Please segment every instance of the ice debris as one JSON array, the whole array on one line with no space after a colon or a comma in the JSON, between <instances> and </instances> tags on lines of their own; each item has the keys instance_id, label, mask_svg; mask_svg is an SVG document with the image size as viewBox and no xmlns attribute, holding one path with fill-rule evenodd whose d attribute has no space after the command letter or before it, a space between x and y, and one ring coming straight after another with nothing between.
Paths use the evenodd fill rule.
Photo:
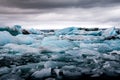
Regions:
<instances>
[{"instance_id":1,"label":"ice debris","mask_svg":"<svg viewBox=\"0 0 120 80\"><path fill-rule=\"evenodd\" d=\"M103 30L104 29L97 29L93 30L89 29L80 29L73 27L71 27L59 30L52 30L54 31L46 30L26 30L24 34L23 32L23 28L22 30L20 26L15 26L15 28L9 28L7 32L7 30L2 30L2 28L0 28L0 74L0 80L30 80L40 80L42 79L47 80L51 79L56 80L75 80L73 79L81 80L79 79L86 77L84 78L96 77L100 77L104 75L109 77L110 76L119 76L120 74L120 42L120 38L119 33L117 28L111 28ZM23 33L18 33L13 35L14 31L12 34L9 30L15 31L19 32L19 29Z\"/></svg>"}]
</instances>

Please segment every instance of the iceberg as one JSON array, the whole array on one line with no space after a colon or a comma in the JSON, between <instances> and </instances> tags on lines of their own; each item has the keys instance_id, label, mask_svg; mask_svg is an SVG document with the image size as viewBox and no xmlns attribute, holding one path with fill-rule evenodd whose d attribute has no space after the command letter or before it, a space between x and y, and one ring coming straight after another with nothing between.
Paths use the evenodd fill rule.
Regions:
<instances>
[{"instance_id":1,"label":"iceberg","mask_svg":"<svg viewBox=\"0 0 120 80\"><path fill-rule=\"evenodd\" d=\"M0 80L24 80L24 79L17 75L13 74L7 74L2 76L1 76Z\"/></svg>"},{"instance_id":2,"label":"iceberg","mask_svg":"<svg viewBox=\"0 0 120 80\"><path fill-rule=\"evenodd\" d=\"M69 28L65 28L60 30L55 31L55 35L59 36L60 35L69 35L73 34L78 31L78 28L72 27L67 27Z\"/></svg>"},{"instance_id":3,"label":"iceberg","mask_svg":"<svg viewBox=\"0 0 120 80\"><path fill-rule=\"evenodd\" d=\"M0 76L6 74L10 73L11 69L7 67L1 67L0 70Z\"/></svg>"},{"instance_id":4,"label":"iceberg","mask_svg":"<svg viewBox=\"0 0 120 80\"><path fill-rule=\"evenodd\" d=\"M32 34L39 34L43 33L39 30L38 30L31 28L33 29L29 29L28 32Z\"/></svg>"},{"instance_id":5,"label":"iceberg","mask_svg":"<svg viewBox=\"0 0 120 80\"><path fill-rule=\"evenodd\" d=\"M101 36L102 34L102 30L96 31L90 31L80 30L79 33L79 35L90 35L97 36Z\"/></svg>"},{"instance_id":6,"label":"iceberg","mask_svg":"<svg viewBox=\"0 0 120 80\"><path fill-rule=\"evenodd\" d=\"M0 46L2 46L9 43L17 43L18 41L18 39L17 39L8 32L7 31L3 31L1 32L0 33Z\"/></svg>"},{"instance_id":7,"label":"iceberg","mask_svg":"<svg viewBox=\"0 0 120 80\"><path fill-rule=\"evenodd\" d=\"M59 39L58 37L54 36L50 36L48 37L44 37L42 41L43 43L46 42L51 41L55 41Z\"/></svg>"},{"instance_id":8,"label":"iceberg","mask_svg":"<svg viewBox=\"0 0 120 80\"><path fill-rule=\"evenodd\" d=\"M18 33L22 33L22 27L19 25L14 25L13 28L13 30L17 31Z\"/></svg>"},{"instance_id":9,"label":"iceberg","mask_svg":"<svg viewBox=\"0 0 120 80\"><path fill-rule=\"evenodd\" d=\"M0 31L6 31L10 33L11 35L15 36L22 33L22 29L20 25L14 25L13 27L9 27L3 26L5 27L0 27Z\"/></svg>"},{"instance_id":10,"label":"iceberg","mask_svg":"<svg viewBox=\"0 0 120 80\"><path fill-rule=\"evenodd\" d=\"M102 32L101 29L100 31L88 31L86 35L90 35L97 36L101 36Z\"/></svg>"},{"instance_id":11,"label":"iceberg","mask_svg":"<svg viewBox=\"0 0 120 80\"><path fill-rule=\"evenodd\" d=\"M113 28L109 28L103 31L102 36L105 37L116 36L117 34L117 29L116 31L115 27L111 27Z\"/></svg>"},{"instance_id":12,"label":"iceberg","mask_svg":"<svg viewBox=\"0 0 120 80\"><path fill-rule=\"evenodd\" d=\"M88 43L90 44L86 43L81 43L80 45L80 49L86 49L95 50L101 53L106 53L112 51L111 45L110 47L108 44L104 43Z\"/></svg>"},{"instance_id":13,"label":"iceberg","mask_svg":"<svg viewBox=\"0 0 120 80\"><path fill-rule=\"evenodd\" d=\"M56 68L64 66L63 65L63 63L59 62L51 61L47 61L44 65L45 68Z\"/></svg>"},{"instance_id":14,"label":"iceberg","mask_svg":"<svg viewBox=\"0 0 120 80\"><path fill-rule=\"evenodd\" d=\"M88 49L84 48L86 49L82 49L72 50L66 51L66 54L72 55L74 57L79 57L83 55L90 56L99 56L100 53L97 51ZM74 54L73 55L73 53L74 53Z\"/></svg>"},{"instance_id":15,"label":"iceberg","mask_svg":"<svg viewBox=\"0 0 120 80\"><path fill-rule=\"evenodd\" d=\"M120 40L107 40L103 42L110 46L112 50L120 50L120 45L119 47L120 43Z\"/></svg>"},{"instance_id":16,"label":"iceberg","mask_svg":"<svg viewBox=\"0 0 120 80\"><path fill-rule=\"evenodd\" d=\"M71 71L63 71L62 76L63 74L62 78L63 76L63 79L67 80L65 79L71 80L69 79L74 80L78 80L80 77L81 76L81 72Z\"/></svg>"},{"instance_id":17,"label":"iceberg","mask_svg":"<svg viewBox=\"0 0 120 80\"><path fill-rule=\"evenodd\" d=\"M34 43L35 40L29 35L26 35L20 34L15 37L18 39L19 44L24 44L29 45L33 43Z\"/></svg>"},{"instance_id":18,"label":"iceberg","mask_svg":"<svg viewBox=\"0 0 120 80\"><path fill-rule=\"evenodd\" d=\"M15 44L9 43L11 44L7 44L3 47L10 49L8 50L11 50L17 53L39 53L41 51L37 48L30 47L26 45L21 45Z\"/></svg>"},{"instance_id":19,"label":"iceberg","mask_svg":"<svg viewBox=\"0 0 120 80\"><path fill-rule=\"evenodd\" d=\"M85 36L81 35L67 35L65 36L60 36L60 39L74 41L79 41L87 43L98 43L103 42L104 38L100 36L86 35Z\"/></svg>"},{"instance_id":20,"label":"iceberg","mask_svg":"<svg viewBox=\"0 0 120 80\"><path fill-rule=\"evenodd\" d=\"M35 80L33 79L38 80L36 79L40 80L38 79L43 79L51 76L52 75L51 72L51 68L45 68L47 69L43 69L39 71L34 72L32 75L32 79Z\"/></svg>"},{"instance_id":21,"label":"iceberg","mask_svg":"<svg viewBox=\"0 0 120 80\"><path fill-rule=\"evenodd\" d=\"M16 36L12 36L9 32L5 31L1 31L0 34L0 46L2 46L9 43L22 44L30 45L31 44L35 42L35 38L34 40L30 35L26 35L20 34Z\"/></svg>"},{"instance_id":22,"label":"iceberg","mask_svg":"<svg viewBox=\"0 0 120 80\"><path fill-rule=\"evenodd\" d=\"M76 45L73 43L67 40L53 40L47 41L43 40L41 43L41 47L46 48L46 50L48 50L54 52L62 52L66 50L74 48Z\"/></svg>"}]
</instances>

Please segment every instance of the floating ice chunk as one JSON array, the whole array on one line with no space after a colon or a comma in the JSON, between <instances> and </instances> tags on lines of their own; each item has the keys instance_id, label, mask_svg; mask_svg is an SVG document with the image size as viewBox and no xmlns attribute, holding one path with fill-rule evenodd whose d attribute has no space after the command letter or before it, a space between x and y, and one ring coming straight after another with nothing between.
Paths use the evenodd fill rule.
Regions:
<instances>
[{"instance_id":1,"label":"floating ice chunk","mask_svg":"<svg viewBox=\"0 0 120 80\"><path fill-rule=\"evenodd\" d=\"M54 40L58 40L58 37L54 36L50 36L48 37L44 37L43 41L41 42L53 41Z\"/></svg>"},{"instance_id":2,"label":"floating ice chunk","mask_svg":"<svg viewBox=\"0 0 120 80\"><path fill-rule=\"evenodd\" d=\"M37 79L41 79L46 78L51 76L51 68L46 68L48 69L43 69L39 71L34 72L32 75L33 78Z\"/></svg>"},{"instance_id":3,"label":"floating ice chunk","mask_svg":"<svg viewBox=\"0 0 120 80\"><path fill-rule=\"evenodd\" d=\"M95 68L96 69L92 69L92 71L91 71L93 75L90 76L93 77L100 77L103 73L101 69Z\"/></svg>"},{"instance_id":4,"label":"floating ice chunk","mask_svg":"<svg viewBox=\"0 0 120 80\"><path fill-rule=\"evenodd\" d=\"M81 74L81 72L73 71L63 71L62 76L63 79L69 79L67 80L71 79L74 80L78 80L80 78Z\"/></svg>"},{"instance_id":5,"label":"floating ice chunk","mask_svg":"<svg viewBox=\"0 0 120 80\"><path fill-rule=\"evenodd\" d=\"M110 62L108 61L106 61L103 65L103 69L105 74L108 76L116 76L117 73L115 73L115 68L113 67L112 66Z\"/></svg>"},{"instance_id":6,"label":"floating ice chunk","mask_svg":"<svg viewBox=\"0 0 120 80\"><path fill-rule=\"evenodd\" d=\"M102 53L106 53L112 51L112 50L111 46L110 46L106 44L101 44L103 45L98 45L97 50Z\"/></svg>"},{"instance_id":7,"label":"floating ice chunk","mask_svg":"<svg viewBox=\"0 0 120 80\"><path fill-rule=\"evenodd\" d=\"M55 68L57 63L52 61L47 61L44 65L45 68Z\"/></svg>"},{"instance_id":8,"label":"floating ice chunk","mask_svg":"<svg viewBox=\"0 0 120 80\"><path fill-rule=\"evenodd\" d=\"M2 46L8 43L12 43L25 44L31 44L35 41L34 40L31 36L23 35L21 34L16 36L12 36L9 32L3 31L1 32L0 33L0 45Z\"/></svg>"},{"instance_id":9,"label":"floating ice chunk","mask_svg":"<svg viewBox=\"0 0 120 80\"><path fill-rule=\"evenodd\" d=\"M45 48L47 48L45 49L51 51L55 52L53 51L58 52L64 51L70 49L71 49L76 46L75 44L67 40L57 40L45 41L43 40L41 44L42 47Z\"/></svg>"},{"instance_id":10,"label":"floating ice chunk","mask_svg":"<svg viewBox=\"0 0 120 80\"><path fill-rule=\"evenodd\" d=\"M104 53L112 51L112 49L108 44L104 43L91 43L93 44L89 43L90 44L85 43L81 43L80 46L81 49L86 49L95 50L99 52Z\"/></svg>"},{"instance_id":11,"label":"floating ice chunk","mask_svg":"<svg viewBox=\"0 0 120 80\"><path fill-rule=\"evenodd\" d=\"M73 48L74 46L72 43L66 40L60 40L56 41L51 41L44 43L43 41L42 45L47 46L55 47L62 48Z\"/></svg>"},{"instance_id":12,"label":"floating ice chunk","mask_svg":"<svg viewBox=\"0 0 120 80\"><path fill-rule=\"evenodd\" d=\"M90 35L97 36L101 36L102 32L101 30L97 31L88 31L80 30L79 33L81 35Z\"/></svg>"},{"instance_id":13,"label":"floating ice chunk","mask_svg":"<svg viewBox=\"0 0 120 80\"><path fill-rule=\"evenodd\" d=\"M117 34L115 27L111 27L113 28L109 28L104 31L103 30L102 36L107 37L114 36L118 35Z\"/></svg>"},{"instance_id":14,"label":"floating ice chunk","mask_svg":"<svg viewBox=\"0 0 120 80\"><path fill-rule=\"evenodd\" d=\"M80 50L80 54L84 55L82 54L87 55L90 56L88 55L95 56L100 54L100 53L94 50L85 49L81 49L83 50Z\"/></svg>"},{"instance_id":15,"label":"floating ice chunk","mask_svg":"<svg viewBox=\"0 0 120 80\"><path fill-rule=\"evenodd\" d=\"M54 36L50 36L52 37L46 37L42 40L41 45L44 49L52 51L59 52L60 50L60 52L65 50L70 49L76 46L74 43L67 40L58 40L58 37Z\"/></svg>"},{"instance_id":16,"label":"floating ice chunk","mask_svg":"<svg viewBox=\"0 0 120 80\"><path fill-rule=\"evenodd\" d=\"M44 80L55 80L57 79L50 77L52 78L48 78Z\"/></svg>"},{"instance_id":17,"label":"floating ice chunk","mask_svg":"<svg viewBox=\"0 0 120 80\"><path fill-rule=\"evenodd\" d=\"M0 32L0 45L2 46L8 43L17 43L18 40L8 32L6 31L2 31L4 32Z\"/></svg>"},{"instance_id":18,"label":"floating ice chunk","mask_svg":"<svg viewBox=\"0 0 120 80\"><path fill-rule=\"evenodd\" d=\"M100 53L94 50L86 49L81 49L77 50L74 50L66 51L66 54L69 54L73 56L74 57L79 57L83 55L90 56L96 56L96 57L100 55Z\"/></svg>"},{"instance_id":19,"label":"floating ice chunk","mask_svg":"<svg viewBox=\"0 0 120 80\"><path fill-rule=\"evenodd\" d=\"M32 29L28 30L31 34L39 34L43 33L39 30L31 28Z\"/></svg>"},{"instance_id":20,"label":"floating ice chunk","mask_svg":"<svg viewBox=\"0 0 120 80\"><path fill-rule=\"evenodd\" d=\"M23 73L27 73L31 71L32 69L36 70L34 69L41 69L43 67L43 63L42 62L40 63L33 63L25 65L15 67L17 68L15 69L20 69Z\"/></svg>"},{"instance_id":21,"label":"floating ice chunk","mask_svg":"<svg viewBox=\"0 0 120 80\"><path fill-rule=\"evenodd\" d=\"M22 29L20 25L14 25L13 28L13 30L17 31L18 33L22 33Z\"/></svg>"},{"instance_id":22,"label":"floating ice chunk","mask_svg":"<svg viewBox=\"0 0 120 80\"><path fill-rule=\"evenodd\" d=\"M65 54L60 54L56 53L58 54L52 54L50 59L53 60L61 61L65 61L65 60L67 56L63 55Z\"/></svg>"},{"instance_id":23,"label":"floating ice chunk","mask_svg":"<svg viewBox=\"0 0 120 80\"><path fill-rule=\"evenodd\" d=\"M38 40L42 40L44 37L44 35L42 35L30 34L29 36L33 38L34 39Z\"/></svg>"},{"instance_id":24,"label":"floating ice chunk","mask_svg":"<svg viewBox=\"0 0 120 80\"><path fill-rule=\"evenodd\" d=\"M102 31L88 31L86 35L100 36L102 33Z\"/></svg>"},{"instance_id":25,"label":"floating ice chunk","mask_svg":"<svg viewBox=\"0 0 120 80\"><path fill-rule=\"evenodd\" d=\"M17 75L13 74L7 74L2 76L1 75L0 80L24 80L24 79Z\"/></svg>"},{"instance_id":26,"label":"floating ice chunk","mask_svg":"<svg viewBox=\"0 0 120 80\"><path fill-rule=\"evenodd\" d=\"M22 45L12 44L7 44L3 47L8 48L11 50L16 51L14 52L25 53L39 53L40 52L39 49L30 47L26 45Z\"/></svg>"},{"instance_id":27,"label":"floating ice chunk","mask_svg":"<svg viewBox=\"0 0 120 80\"><path fill-rule=\"evenodd\" d=\"M0 31L8 31L11 35L15 36L23 32L20 31L22 31L21 26L17 25L12 26L14 27L7 27L3 26L5 27L0 27Z\"/></svg>"},{"instance_id":28,"label":"floating ice chunk","mask_svg":"<svg viewBox=\"0 0 120 80\"><path fill-rule=\"evenodd\" d=\"M63 63L52 61L47 61L46 63L45 61L44 67L47 68L55 68L63 66Z\"/></svg>"},{"instance_id":29,"label":"floating ice chunk","mask_svg":"<svg viewBox=\"0 0 120 80\"><path fill-rule=\"evenodd\" d=\"M116 60L116 57L111 55L105 54L104 53L102 58L106 60Z\"/></svg>"},{"instance_id":30,"label":"floating ice chunk","mask_svg":"<svg viewBox=\"0 0 120 80\"><path fill-rule=\"evenodd\" d=\"M120 40L107 40L103 42L107 44L111 47L112 50L120 50L120 45L119 47L120 43Z\"/></svg>"},{"instance_id":31,"label":"floating ice chunk","mask_svg":"<svg viewBox=\"0 0 120 80\"><path fill-rule=\"evenodd\" d=\"M111 53L119 54L120 56L120 51L115 50L109 53L113 54Z\"/></svg>"},{"instance_id":32,"label":"floating ice chunk","mask_svg":"<svg viewBox=\"0 0 120 80\"><path fill-rule=\"evenodd\" d=\"M60 35L64 35L68 34L66 35L74 34L74 32L78 31L78 29L74 27L67 27L69 28L65 28L60 30L55 31L55 35L58 35L56 36Z\"/></svg>"},{"instance_id":33,"label":"floating ice chunk","mask_svg":"<svg viewBox=\"0 0 120 80\"><path fill-rule=\"evenodd\" d=\"M87 36L81 35L65 35L67 36L62 36L61 39L63 39L75 41L78 41L89 42L87 43L92 42L99 42L103 41L103 38L98 36L86 35Z\"/></svg>"},{"instance_id":34,"label":"floating ice chunk","mask_svg":"<svg viewBox=\"0 0 120 80\"><path fill-rule=\"evenodd\" d=\"M73 65L69 65L69 66L66 65L62 67L62 70L72 71L76 71L77 69L77 67Z\"/></svg>"},{"instance_id":35,"label":"floating ice chunk","mask_svg":"<svg viewBox=\"0 0 120 80\"><path fill-rule=\"evenodd\" d=\"M38 42L34 42L33 44L29 45L30 47L39 48L40 44L41 45L40 41Z\"/></svg>"},{"instance_id":36,"label":"floating ice chunk","mask_svg":"<svg viewBox=\"0 0 120 80\"><path fill-rule=\"evenodd\" d=\"M1 67L0 70L0 75L11 73L9 72L12 70L7 67Z\"/></svg>"},{"instance_id":37,"label":"floating ice chunk","mask_svg":"<svg viewBox=\"0 0 120 80\"><path fill-rule=\"evenodd\" d=\"M19 44L27 44L28 45L34 43L34 39L28 35L19 34L21 35L17 35L16 37L19 41Z\"/></svg>"}]
</instances>

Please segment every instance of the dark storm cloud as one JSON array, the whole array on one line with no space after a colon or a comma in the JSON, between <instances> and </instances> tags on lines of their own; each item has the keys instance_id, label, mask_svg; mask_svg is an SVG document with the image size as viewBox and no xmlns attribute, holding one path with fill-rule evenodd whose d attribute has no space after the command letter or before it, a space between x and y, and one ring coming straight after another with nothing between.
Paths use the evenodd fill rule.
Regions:
<instances>
[{"instance_id":1,"label":"dark storm cloud","mask_svg":"<svg viewBox=\"0 0 120 80\"><path fill-rule=\"evenodd\" d=\"M13 7L21 8L26 9L40 9L55 8L59 8L74 7L86 8L97 7L101 7L110 6L114 6L118 4L118 5L120 4L120 0L0 0L0 5L4 6Z\"/></svg>"}]
</instances>

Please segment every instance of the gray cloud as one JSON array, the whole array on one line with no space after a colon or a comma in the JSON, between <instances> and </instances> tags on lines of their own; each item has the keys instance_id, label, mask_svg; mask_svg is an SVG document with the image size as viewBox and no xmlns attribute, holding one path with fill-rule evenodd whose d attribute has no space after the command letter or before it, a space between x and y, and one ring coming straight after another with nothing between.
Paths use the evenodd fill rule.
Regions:
<instances>
[{"instance_id":1,"label":"gray cloud","mask_svg":"<svg viewBox=\"0 0 120 80\"><path fill-rule=\"evenodd\" d=\"M56 9L71 8L81 8L86 9L100 7L104 8L105 7L110 7L119 6L120 4L120 0L0 0L0 14L30 14L43 13L47 13L57 10L55 11L59 11Z\"/></svg>"},{"instance_id":2,"label":"gray cloud","mask_svg":"<svg viewBox=\"0 0 120 80\"><path fill-rule=\"evenodd\" d=\"M0 3L0 5L4 6L13 7L21 8L26 9L41 9L54 8L58 8L73 7L78 7L85 8L98 7L113 6L118 5L120 4L120 0L0 0L1 5Z\"/></svg>"},{"instance_id":3,"label":"gray cloud","mask_svg":"<svg viewBox=\"0 0 120 80\"><path fill-rule=\"evenodd\" d=\"M44 24L53 25L58 25L62 24L69 25L67 24L74 25L87 25L99 24L114 25L118 25L120 21L120 15L119 17L120 11L120 0L0 0L0 23L1 25L5 24L10 25L17 24L28 25L29 23L29 27L31 25L46 25Z\"/></svg>"}]
</instances>

